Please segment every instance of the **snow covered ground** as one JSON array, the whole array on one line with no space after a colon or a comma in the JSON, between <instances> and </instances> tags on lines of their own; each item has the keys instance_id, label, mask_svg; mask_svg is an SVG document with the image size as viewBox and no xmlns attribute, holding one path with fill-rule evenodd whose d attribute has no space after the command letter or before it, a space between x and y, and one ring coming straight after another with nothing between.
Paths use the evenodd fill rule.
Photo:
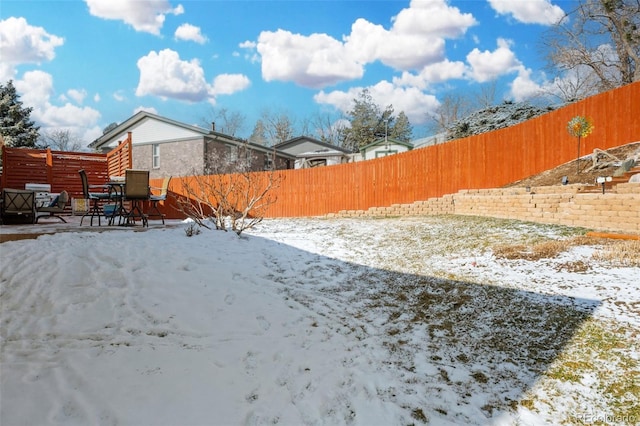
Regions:
<instances>
[{"instance_id":1,"label":"snow covered ground","mask_svg":"<svg viewBox=\"0 0 640 426\"><path fill-rule=\"evenodd\" d=\"M0 227L0 233L58 231L64 232L0 244L0 318L1 330L0 375L0 425L304 425L409 425L496 425L587 424L591 423L630 424L640 423L640 268L615 265L593 259L600 246L579 244L555 257L536 260L508 260L493 255L496 245L571 238L578 230L525 223L474 218L432 217L370 220L316 219L267 220L239 239L236 234L205 230L188 238L183 222L144 230L118 229L100 232L86 226L47 224Z\"/></svg>"}]
</instances>

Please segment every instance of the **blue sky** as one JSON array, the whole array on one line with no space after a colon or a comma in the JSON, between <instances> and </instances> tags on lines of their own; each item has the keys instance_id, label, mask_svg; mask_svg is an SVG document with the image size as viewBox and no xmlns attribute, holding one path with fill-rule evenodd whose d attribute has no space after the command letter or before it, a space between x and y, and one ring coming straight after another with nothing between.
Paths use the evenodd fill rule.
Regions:
<instances>
[{"instance_id":1,"label":"blue sky","mask_svg":"<svg viewBox=\"0 0 640 426\"><path fill-rule=\"evenodd\" d=\"M352 100L366 87L381 107L392 104L396 112L405 111L414 126L414 137L426 136L424 122L448 93L475 94L485 85L496 82L497 100L526 100L551 84L543 69L544 63L539 47L539 35L576 5L576 1L534 0L406 0L233 1L229 0L2 0L0 7L0 82L12 79L24 104L33 108L32 117L42 129L68 128L89 144L110 123L123 121L142 109L185 123L201 125L212 117L212 109L239 112L246 116L245 126L236 136L248 137L262 112L286 113L300 123L318 115L336 117L350 109Z\"/></svg>"}]
</instances>

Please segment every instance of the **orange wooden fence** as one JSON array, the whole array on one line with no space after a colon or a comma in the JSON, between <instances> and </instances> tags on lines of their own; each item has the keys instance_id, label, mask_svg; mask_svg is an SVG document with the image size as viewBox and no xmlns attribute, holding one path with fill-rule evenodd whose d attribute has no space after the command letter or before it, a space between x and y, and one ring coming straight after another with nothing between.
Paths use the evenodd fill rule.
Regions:
<instances>
[{"instance_id":1,"label":"orange wooden fence","mask_svg":"<svg viewBox=\"0 0 640 426\"><path fill-rule=\"evenodd\" d=\"M124 170L131 167L131 138L130 138L108 154L58 151L5 147L2 152L3 164L3 170L0 180L0 188L7 188L24 189L26 183L50 184L52 192L68 191L72 197L82 197L82 184L78 171L83 168L87 173L89 184L101 184L108 180L108 176L124 176Z\"/></svg>"},{"instance_id":2,"label":"orange wooden fence","mask_svg":"<svg viewBox=\"0 0 640 426\"><path fill-rule=\"evenodd\" d=\"M108 172L109 176L125 176L125 170L132 167L132 133L128 132L127 138L115 148L109 152L107 154Z\"/></svg>"},{"instance_id":3,"label":"orange wooden fence","mask_svg":"<svg viewBox=\"0 0 640 426\"><path fill-rule=\"evenodd\" d=\"M577 158L577 139L569 135L567 128L568 121L578 115L592 117L595 127L593 133L581 141L580 154L592 153L595 148L607 149L640 140L640 81L581 101L511 127L374 160L319 168L279 171L283 179L281 186L273 192L279 200L267 212L267 217L288 217L321 215L342 210L365 210L371 207L413 202L456 192L460 190L499 187L555 167ZM171 191L181 193L181 181L177 178L172 181ZM175 211L168 210L166 214L175 215Z\"/></svg>"}]
</instances>

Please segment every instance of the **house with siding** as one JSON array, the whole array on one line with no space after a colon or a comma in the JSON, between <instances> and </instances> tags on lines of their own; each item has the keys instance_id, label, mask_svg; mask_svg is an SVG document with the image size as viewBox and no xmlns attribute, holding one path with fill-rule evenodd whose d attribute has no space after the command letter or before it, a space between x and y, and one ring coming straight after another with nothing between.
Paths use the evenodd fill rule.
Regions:
<instances>
[{"instance_id":1,"label":"house with siding","mask_svg":"<svg viewBox=\"0 0 640 426\"><path fill-rule=\"evenodd\" d=\"M405 142L390 138L380 138L360 148L359 156L354 157L356 161L361 161L373 159L408 151L413 150L413 146L410 142Z\"/></svg>"},{"instance_id":2,"label":"house with siding","mask_svg":"<svg viewBox=\"0 0 640 426\"><path fill-rule=\"evenodd\" d=\"M239 167L245 167L253 171L293 168L296 156L217 132L214 124L210 130L187 124L141 110L91 143L89 147L99 152L107 152L116 147L131 134L132 140L132 168L137 169L150 170L150 178L161 178L167 176L228 173L237 171Z\"/></svg>"},{"instance_id":3,"label":"house with siding","mask_svg":"<svg viewBox=\"0 0 640 426\"><path fill-rule=\"evenodd\" d=\"M294 168L298 169L303 168L309 168L322 166L326 166L351 162L352 153L347 149L334 145L306 136L299 136L280 143L274 148L283 153L296 156Z\"/></svg>"}]
</instances>

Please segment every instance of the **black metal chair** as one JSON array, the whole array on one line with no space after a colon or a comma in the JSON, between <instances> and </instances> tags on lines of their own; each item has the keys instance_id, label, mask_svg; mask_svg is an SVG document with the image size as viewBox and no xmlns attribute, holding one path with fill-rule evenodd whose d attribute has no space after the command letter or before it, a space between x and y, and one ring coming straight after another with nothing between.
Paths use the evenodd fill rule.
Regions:
<instances>
[{"instance_id":1,"label":"black metal chair","mask_svg":"<svg viewBox=\"0 0 640 426\"><path fill-rule=\"evenodd\" d=\"M83 192L84 199L90 200L91 205L88 212L83 215L80 224L81 226L83 221L86 216L91 216L90 225L93 226L93 218L98 217L98 226L101 226L100 219L101 214L100 207L100 203L114 198L113 194L105 191L108 187L103 185L89 185L87 176L85 170L81 169L79 172L82 182ZM91 192L90 188L101 188L103 192Z\"/></svg>"},{"instance_id":2,"label":"black metal chair","mask_svg":"<svg viewBox=\"0 0 640 426\"><path fill-rule=\"evenodd\" d=\"M59 216L65 212L65 208L69 200L69 196L67 191L63 190L50 205L41 207L36 207L37 214L35 220L36 224L41 217L56 217L66 224L66 221L63 217ZM49 216L42 216L38 213L49 213Z\"/></svg>"}]
</instances>

